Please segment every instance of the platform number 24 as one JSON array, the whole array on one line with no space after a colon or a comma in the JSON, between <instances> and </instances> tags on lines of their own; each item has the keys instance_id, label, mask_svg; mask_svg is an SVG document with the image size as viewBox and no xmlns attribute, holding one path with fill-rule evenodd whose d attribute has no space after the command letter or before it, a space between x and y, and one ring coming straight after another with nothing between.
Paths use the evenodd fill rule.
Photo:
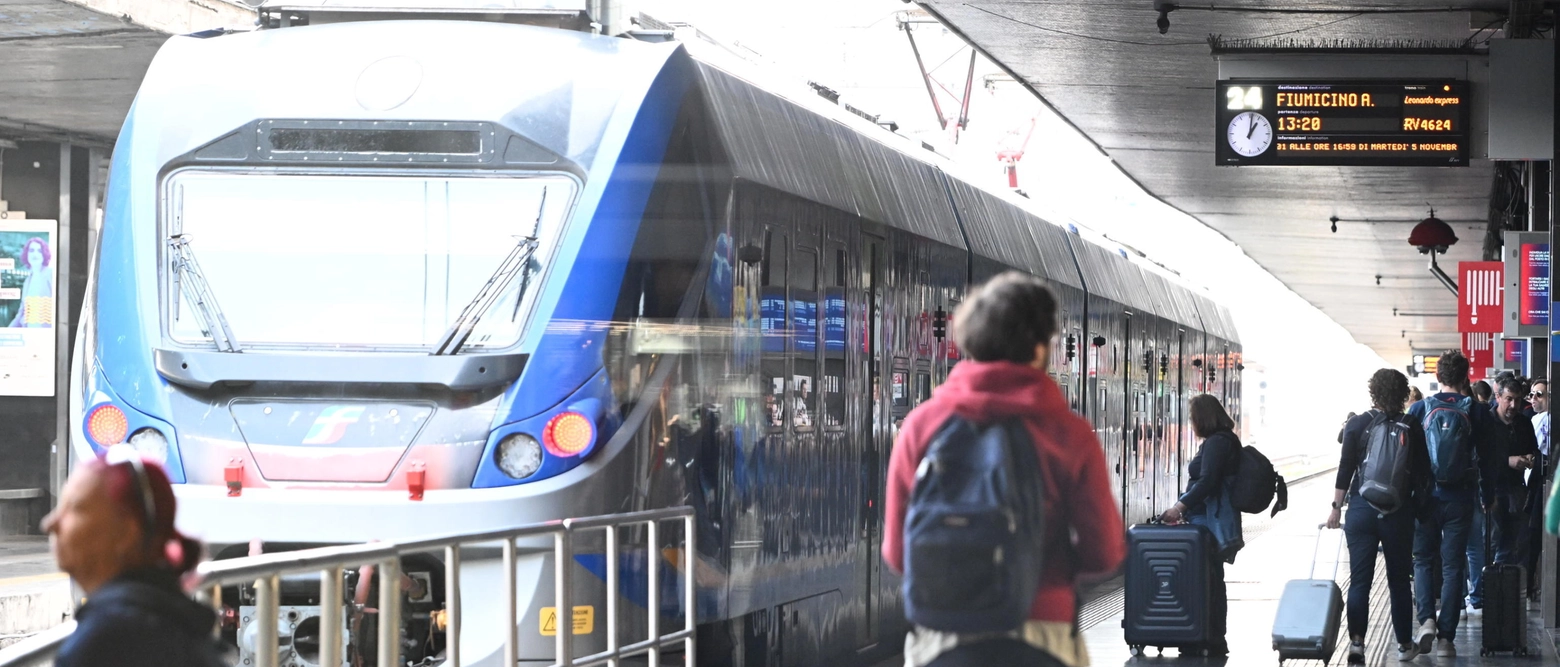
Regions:
<instances>
[{"instance_id":1,"label":"platform number 24","mask_svg":"<svg viewBox=\"0 0 1560 667\"><path fill-rule=\"evenodd\" d=\"M1258 85L1244 88L1238 87L1229 87L1226 91L1227 109L1233 110L1262 109L1262 89Z\"/></svg>"}]
</instances>

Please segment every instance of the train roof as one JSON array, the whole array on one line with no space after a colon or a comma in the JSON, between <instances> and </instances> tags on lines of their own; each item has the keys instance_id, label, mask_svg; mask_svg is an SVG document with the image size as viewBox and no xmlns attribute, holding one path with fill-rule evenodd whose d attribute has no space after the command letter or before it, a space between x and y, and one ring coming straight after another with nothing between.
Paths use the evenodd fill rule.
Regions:
<instances>
[{"instance_id":1,"label":"train roof","mask_svg":"<svg viewBox=\"0 0 1560 667\"><path fill-rule=\"evenodd\" d=\"M796 86L780 82L711 44L685 43L699 68L709 104L739 177L802 196L954 246L965 245L952 221L954 211L961 212L970 251L1026 270L1060 284L1087 289L1098 296L1152 314L1235 341L1222 316L1203 318L1194 298L1207 298L1183 280L1147 273L1106 240L1092 238L1092 230L1069 234L1057 221L1064 217L1045 209L1042 203L978 184L965 167ZM909 207L883 206L884 201L913 202ZM854 164L872 165L864 175ZM946 196L939 173L946 176Z\"/></svg>"}]
</instances>

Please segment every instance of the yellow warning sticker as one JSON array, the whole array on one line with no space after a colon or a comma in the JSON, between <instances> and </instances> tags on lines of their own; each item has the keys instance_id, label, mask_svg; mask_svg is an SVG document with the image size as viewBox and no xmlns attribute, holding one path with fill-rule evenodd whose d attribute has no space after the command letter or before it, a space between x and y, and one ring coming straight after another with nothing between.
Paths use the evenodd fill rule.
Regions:
<instances>
[{"instance_id":1,"label":"yellow warning sticker","mask_svg":"<svg viewBox=\"0 0 1560 667\"><path fill-rule=\"evenodd\" d=\"M572 633L576 635L591 634L594 629L594 607L586 605L573 607L573 624ZM540 610L539 633L544 636L555 636L557 632L557 613L555 607L545 607Z\"/></svg>"}]
</instances>

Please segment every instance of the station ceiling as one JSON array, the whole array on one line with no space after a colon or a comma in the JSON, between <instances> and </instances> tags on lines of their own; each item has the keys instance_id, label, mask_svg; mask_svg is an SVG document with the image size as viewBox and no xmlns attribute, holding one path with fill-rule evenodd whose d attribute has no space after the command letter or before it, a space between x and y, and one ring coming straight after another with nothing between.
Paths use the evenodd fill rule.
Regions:
<instances>
[{"instance_id":1,"label":"station ceiling","mask_svg":"<svg viewBox=\"0 0 1560 667\"><path fill-rule=\"evenodd\" d=\"M15 139L73 139L80 143L111 145L128 111L150 61L168 35L60 0L0 0L0 136Z\"/></svg>"},{"instance_id":2,"label":"station ceiling","mask_svg":"<svg viewBox=\"0 0 1560 667\"><path fill-rule=\"evenodd\" d=\"M1494 173L1492 162L1476 158L1462 168L1388 168L1376 167L1234 168L1214 166L1215 87L1218 71L1207 37L1313 40L1464 42L1473 34L1469 7L1505 13L1508 2L1462 2L1460 11L1394 14L1378 10L1426 8L1423 0L1249 0L1243 3L1184 2L1233 11L1175 10L1167 34L1159 34L1154 0L920 0L922 6L1026 84L1094 142L1147 191L1223 233L1266 269L1395 365L1407 364L1413 349L1457 347L1456 319L1442 316L1406 317L1398 313L1455 314L1456 297L1430 275L1427 258L1406 242L1408 233L1433 205L1437 216L1451 224L1462 241L1438 261L1454 277L1458 260L1479 260ZM1242 11L1238 8L1352 10L1342 14L1290 14ZM1334 234L1328 219L1333 216L1343 219Z\"/></svg>"}]
</instances>

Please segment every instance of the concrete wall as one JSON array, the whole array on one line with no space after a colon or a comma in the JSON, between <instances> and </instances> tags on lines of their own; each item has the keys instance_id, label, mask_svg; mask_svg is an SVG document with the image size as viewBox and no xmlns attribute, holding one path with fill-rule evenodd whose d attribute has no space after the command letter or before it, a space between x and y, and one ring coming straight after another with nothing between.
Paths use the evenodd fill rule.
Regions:
<instances>
[{"instance_id":1,"label":"concrete wall","mask_svg":"<svg viewBox=\"0 0 1560 667\"><path fill-rule=\"evenodd\" d=\"M0 397L0 535L37 531L37 521L52 502L47 492L40 498L7 498L3 491L22 489L50 489L52 464L51 447L57 438L59 397ZM60 219L60 181L61 157L60 144L49 142L20 142L18 149L5 150L0 157L0 200L6 200L11 210L25 211L29 219ZM69 253L69 276L61 276L61 312L70 313L71 337L74 341L76 316L80 308L88 265L89 191L91 168L89 150L78 148L71 150ZM69 354L69 346L58 353Z\"/></svg>"},{"instance_id":2,"label":"concrete wall","mask_svg":"<svg viewBox=\"0 0 1560 667\"><path fill-rule=\"evenodd\" d=\"M257 17L256 11L235 0L65 0L70 3L102 13L123 18L134 24L169 34L183 34L219 28L246 29L254 27Z\"/></svg>"}]
</instances>

